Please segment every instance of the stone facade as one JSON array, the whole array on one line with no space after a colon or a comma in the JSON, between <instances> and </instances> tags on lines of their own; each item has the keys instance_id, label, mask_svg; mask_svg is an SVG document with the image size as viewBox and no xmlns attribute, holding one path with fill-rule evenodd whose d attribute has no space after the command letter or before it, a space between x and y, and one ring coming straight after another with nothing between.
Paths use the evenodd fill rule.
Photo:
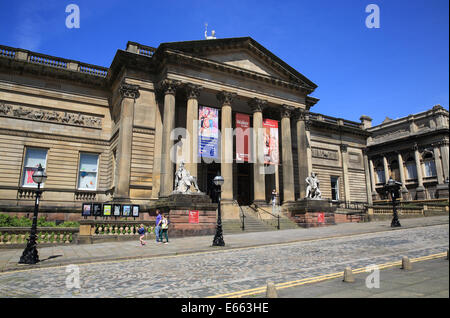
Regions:
<instances>
[{"instance_id":1,"label":"stone facade","mask_svg":"<svg viewBox=\"0 0 450 318\"><path fill-rule=\"evenodd\" d=\"M378 188L373 182L373 167L382 154L383 142L393 136L390 129L397 121L371 128L367 116L356 122L311 112L318 99L309 96L318 86L295 70L251 38L240 38L164 43L155 48L128 41L126 50L118 50L109 68L102 67L0 45L0 212L30 213L33 207L33 186L27 183L28 164L37 158L44 161L48 177L41 202L41 212L52 218L79 220L82 202L110 202L140 204L143 212L151 211L157 201L170 195L173 190L174 172L178 164L171 159L184 159L191 174L197 178L200 189L213 197L212 178L219 173L225 178L222 195L223 218L239 218L239 204L268 204L273 188L280 194L280 204L285 205L305 197L305 179L313 171L319 175L323 197L341 201L371 202ZM256 154L262 148L263 136L258 132L266 118L278 121L279 163L272 174L262 174L263 163L224 162L227 154L234 158L235 138L223 134L221 138L221 163L204 163L197 157L198 129L196 122L200 105L219 109L220 129L235 128L236 113L249 115L255 132L251 139L251 152ZM427 126L426 139L415 138L420 158L425 158L428 145L434 145L431 154L442 161L436 168L439 175L433 181L438 187L448 176L448 140L430 130L448 131L448 113L439 108L431 110L433 120L422 119L421 114L405 120L409 135ZM187 136L170 136L176 127L186 128ZM179 151L185 143L193 150L187 154ZM419 187L407 185L416 194ZM427 189L430 180L423 180L423 186ZM140 218L150 217L146 212ZM85 177L91 184L84 184Z\"/></svg>"},{"instance_id":2,"label":"stone facade","mask_svg":"<svg viewBox=\"0 0 450 318\"><path fill-rule=\"evenodd\" d=\"M374 200L386 198L381 186L391 177L402 183L402 197L406 200L415 200L448 198L449 158L449 113L441 105L436 105L430 110L395 120L387 118L382 124L366 129L372 134L368 139L368 146L367 151L370 163L371 179L371 191Z\"/></svg>"}]
</instances>

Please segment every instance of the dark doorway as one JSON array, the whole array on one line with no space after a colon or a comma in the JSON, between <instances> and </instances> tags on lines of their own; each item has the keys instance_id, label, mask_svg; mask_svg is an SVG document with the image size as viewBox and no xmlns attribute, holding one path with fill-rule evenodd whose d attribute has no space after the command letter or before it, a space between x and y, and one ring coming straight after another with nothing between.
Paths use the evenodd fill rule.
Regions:
<instances>
[{"instance_id":1,"label":"dark doorway","mask_svg":"<svg viewBox=\"0 0 450 318\"><path fill-rule=\"evenodd\" d=\"M216 186L215 186L213 181L215 177L219 174L220 174L220 165L216 163L212 163L207 165L206 191L207 195L209 195L213 202L216 203L218 202L217 195Z\"/></svg>"},{"instance_id":2,"label":"dark doorway","mask_svg":"<svg viewBox=\"0 0 450 318\"><path fill-rule=\"evenodd\" d=\"M248 205L252 203L252 197L253 189L251 180L252 176L252 164L248 163L236 163L237 167L237 193L236 197L239 205Z\"/></svg>"}]
</instances>

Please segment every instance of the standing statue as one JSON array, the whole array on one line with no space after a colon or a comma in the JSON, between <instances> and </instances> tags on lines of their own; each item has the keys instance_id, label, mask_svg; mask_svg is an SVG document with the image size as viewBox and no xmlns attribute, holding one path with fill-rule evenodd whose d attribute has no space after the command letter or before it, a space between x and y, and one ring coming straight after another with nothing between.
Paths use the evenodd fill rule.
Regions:
<instances>
[{"instance_id":1,"label":"standing statue","mask_svg":"<svg viewBox=\"0 0 450 318\"><path fill-rule=\"evenodd\" d=\"M305 179L306 181L307 186L306 191L306 198L315 199L321 199L321 192L319 188L320 184L316 174L313 171L310 176Z\"/></svg>"},{"instance_id":2,"label":"standing statue","mask_svg":"<svg viewBox=\"0 0 450 318\"><path fill-rule=\"evenodd\" d=\"M179 169L176 171L175 176L175 183L174 187L175 187L174 193L180 193L187 194L191 193L190 188L192 184L198 193L201 193L198 186L197 182L196 177L191 176L189 172L184 166L184 162L183 160L180 164Z\"/></svg>"}]
</instances>

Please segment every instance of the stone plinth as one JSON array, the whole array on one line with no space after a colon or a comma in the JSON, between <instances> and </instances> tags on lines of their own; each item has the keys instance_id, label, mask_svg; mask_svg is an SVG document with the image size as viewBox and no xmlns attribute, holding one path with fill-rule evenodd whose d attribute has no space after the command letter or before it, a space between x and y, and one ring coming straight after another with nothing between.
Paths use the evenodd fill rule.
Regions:
<instances>
[{"instance_id":1,"label":"stone plinth","mask_svg":"<svg viewBox=\"0 0 450 318\"><path fill-rule=\"evenodd\" d=\"M287 214L289 218L295 222L300 226L305 228L322 226L335 225L335 213L336 207L333 207L329 201L321 199L305 199L307 198L291 203L288 205L284 206L284 210Z\"/></svg>"},{"instance_id":2,"label":"stone plinth","mask_svg":"<svg viewBox=\"0 0 450 318\"><path fill-rule=\"evenodd\" d=\"M170 222L168 233L169 237L199 236L200 235L214 235L216 228L216 216L217 204L213 203L208 195L195 193L191 194L172 194L165 198L161 198L151 205L151 209L157 209L169 216L168 217ZM198 223L192 223L189 219L189 211L198 211Z\"/></svg>"}]
</instances>

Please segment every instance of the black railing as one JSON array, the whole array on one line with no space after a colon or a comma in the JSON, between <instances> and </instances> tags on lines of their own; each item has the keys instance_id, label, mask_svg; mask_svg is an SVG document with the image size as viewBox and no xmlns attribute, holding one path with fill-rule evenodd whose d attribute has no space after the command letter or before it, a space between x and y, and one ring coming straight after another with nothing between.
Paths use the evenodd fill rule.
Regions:
<instances>
[{"instance_id":1,"label":"black railing","mask_svg":"<svg viewBox=\"0 0 450 318\"><path fill-rule=\"evenodd\" d=\"M278 215L274 215L274 214L255 204L253 204L254 208L251 206L249 207L255 210L257 212L259 210L263 211L264 212L277 219L277 225L276 227L279 231L280 229L280 216ZM262 218L260 219L263 221L265 221Z\"/></svg>"},{"instance_id":2,"label":"black railing","mask_svg":"<svg viewBox=\"0 0 450 318\"><path fill-rule=\"evenodd\" d=\"M245 217L246 217L242 208L239 204L237 200L234 200L234 201L239 207L240 211L241 227L242 231L245 231Z\"/></svg>"}]
</instances>

